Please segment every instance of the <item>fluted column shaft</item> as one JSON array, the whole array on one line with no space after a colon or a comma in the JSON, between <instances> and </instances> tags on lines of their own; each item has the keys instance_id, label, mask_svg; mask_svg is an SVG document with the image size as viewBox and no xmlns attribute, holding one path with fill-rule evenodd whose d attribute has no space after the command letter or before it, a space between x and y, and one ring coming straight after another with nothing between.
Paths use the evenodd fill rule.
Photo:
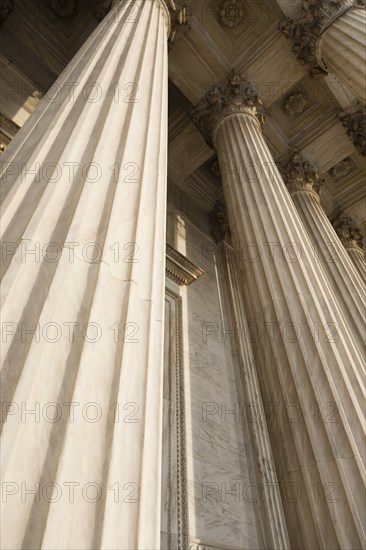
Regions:
<instances>
[{"instance_id":1,"label":"fluted column shaft","mask_svg":"<svg viewBox=\"0 0 366 550\"><path fill-rule=\"evenodd\" d=\"M224 301L230 308L237 327L239 328L236 341L239 367L238 377L241 381L238 385L238 394L241 401L241 411L249 404L255 411L255 422L247 422L250 433L252 449L252 454L255 458L255 467L260 485L264 490L264 498L260 498L261 515L263 519L262 532L265 548L276 550L280 548L284 550L289 549L290 545L281 496L268 431L252 346L246 331L248 324L246 312L244 304L239 271L232 247L223 240L217 247L215 255L220 274L223 273L222 282ZM244 424L247 419L243 418Z\"/></svg>"},{"instance_id":2,"label":"fluted column shaft","mask_svg":"<svg viewBox=\"0 0 366 550\"><path fill-rule=\"evenodd\" d=\"M218 154L230 222L245 278L246 294L252 297L252 318L263 334L257 345L261 387L266 399L299 406L303 417L294 425L279 421L269 426L280 479L286 483L297 478L303 492L301 501L289 501L284 492L283 499L291 545L304 548L361 548L363 539L362 512L362 494L364 422L363 405L364 395L360 367L362 360L356 343L343 318L337 299L328 282L322 266L316 262L310 241L262 135L254 105L259 102L254 89L234 75L207 94L203 102L196 109L194 117L203 132L213 134L213 142ZM314 482L323 486L330 482L335 483L339 492L337 503L324 499L315 501L311 493ZM316 404L322 408L331 403L338 409L337 422L312 421L312 407ZM245 251L248 245L256 247L256 260L246 261ZM337 339L330 339L329 326L337 328ZM274 338L267 337L273 327L278 327ZM286 333L285 327L293 327L295 335Z\"/></svg>"},{"instance_id":3,"label":"fluted column shaft","mask_svg":"<svg viewBox=\"0 0 366 550\"><path fill-rule=\"evenodd\" d=\"M366 281L366 264L364 252L358 248L354 247L347 247L346 250L355 268L363 281Z\"/></svg>"},{"instance_id":4,"label":"fluted column shaft","mask_svg":"<svg viewBox=\"0 0 366 550\"><path fill-rule=\"evenodd\" d=\"M1 158L4 172L2 228L6 253L3 266L2 319L7 328L2 357L3 393L6 411L1 443L2 483L10 483L2 520L4 548L84 549L89 548L122 549L141 548L154 550L160 546L160 524L162 399L167 137L167 40L170 30L170 15L163 0L119 1L78 53ZM24 409L37 411L24 416ZM35 491L25 497L24 490Z\"/></svg>"},{"instance_id":5,"label":"fluted column shaft","mask_svg":"<svg viewBox=\"0 0 366 550\"><path fill-rule=\"evenodd\" d=\"M365 54L366 42L366 8L350 8L327 27L321 35L318 44L318 56L329 72L330 71L343 83L350 89L361 102L366 103L366 88L365 84L366 76L366 58Z\"/></svg>"},{"instance_id":6,"label":"fluted column shaft","mask_svg":"<svg viewBox=\"0 0 366 550\"><path fill-rule=\"evenodd\" d=\"M364 337L366 321L365 310L365 287L364 282L357 271L320 204L320 198L317 192L303 181L297 185L293 185L292 181L287 182L288 188L297 210L315 248L318 261L320 261L341 306L344 317L359 347L360 352L363 353L365 346ZM284 178L286 183L286 174Z\"/></svg>"}]
</instances>

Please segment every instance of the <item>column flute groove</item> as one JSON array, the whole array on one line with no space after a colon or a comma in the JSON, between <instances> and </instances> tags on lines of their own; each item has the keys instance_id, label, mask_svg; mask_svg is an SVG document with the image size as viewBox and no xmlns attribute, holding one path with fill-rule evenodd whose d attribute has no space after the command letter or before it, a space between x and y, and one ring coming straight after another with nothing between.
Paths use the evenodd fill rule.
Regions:
<instances>
[{"instance_id":1,"label":"column flute groove","mask_svg":"<svg viewBox=\"0 0 366 550\"><path fill-rule=\"evenodd\" d=\"M38 489L20 505L21 494L9 496L1 511L10 519L3 521L3 541L6 548L52 548L56 550L94 548L118 549L143 548L154 550L160 546L162 400L167 140L168 41L180 12L162 0L119 0L57 81L1 158L4 183L3 221L5 254L2 291L3 321L9 326L4 345L2 374L6 411L1 440L3 481ZM22 421L20 404L40 412L39 421ZM51 404L61 415L57 422L46 421L43 411ZM70 96L70 83L78 83ZM48 495L41 491L51 483ZM24 175L18 168L25 165ZM25 333L35 329L35 335Z\"/></svg>"},{"instance_id":2,"label":"column flute groove","mask_svg":"<svg viewBox=\"0 0 366 550\"><path fill-rule=\"evenodd\" d=\"M299 214L316 251L317 257L323 268L342 308L342 312L362 355L365 345L363 328L366 324L365 305L365 284L353 264L320 204L319 187L319 179L315 169L295 150L291 155L290 161L281 170L282 175ZM360 363L359 374L362 380L365 371Z\"/></svg>"},{"instance_id":3,"label":"column flute groove","mask_svg":"<svg viewBox=\"0 0 366 550\"><path fill-rule=\"evenodd\" d=\"M239 251L249 243L255 244L260 252L257 262L246 262L241 256L241 265L249 295L258 297L259 303L253 303L254 318L262 330L262 338L256 354L261 367L260 384L265 398L274 401L281 394L284 404L295 403L301 411L302 421L291 429L291 443L285 444L288 452L277 450L274 455L283 455L283 463L277 460L281 480L289 482L296 471L301 472L299 482L306 501L289 505L283 493L283 501L292 546L310 548L316 546L322 548L361 548L364 535L361 518L362 496L364 421L363 407L364 389L359 375L362 358L355 340L343 318L341 308L321 265L316 262L308 236L261 133L260 122L255 119L260 102L255 90L238 75L232 74L228 79L212 89L194 112L194 120L218 153L230 224ZM329 502L313 502L310 489L315 481L324 484L331 481L337 485L340 498L337 504ZM321 410L332 402L337 410L337 423L314 422L311 411L315 403ZM278 421L276 427L270 426L272 445L278 445L278 439L285 443L288 430ZM296 522L295 515L312 517L314 532L302 530ZM329 336L329 327L337 328L337 338L332 340ZM278 327L273 339L270 333L270 327ZM349 528L346 533L341 526L346 521ZM323 527L324 522L331 527L325 534ZM290 244L292 256L285 256ZM284 332L286 327L291 327L290 335ZM301 250L300 258L292 255ZM315 325L320 332L314 334Z\"/></svg>"}]
</instances>

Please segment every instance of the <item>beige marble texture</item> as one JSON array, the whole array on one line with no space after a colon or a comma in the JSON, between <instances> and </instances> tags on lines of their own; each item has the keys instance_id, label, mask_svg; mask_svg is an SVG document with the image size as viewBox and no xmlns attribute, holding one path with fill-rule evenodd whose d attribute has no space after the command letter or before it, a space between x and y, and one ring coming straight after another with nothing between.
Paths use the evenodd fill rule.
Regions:
<instances>
[{"instance_id":1,"label":"beige marble texture","mask_svg":"<svg viewBox=\"0 0 366 550\"><path fill-rule=\"evenodd\" d=\"M344 322L336 296L330 287L323 269L314 259L308 237L262 136L258 120L251 114L241 112L224 117L216 128L214 139L219 158L230 222L238 255L247 242L256 243L262 253L254 263L240 259L247 283L255 319L264 330L257 355L260 381L264 397L298 405L304 417L284 427L280 417L275 425L270 427L272 444L281 446L275 453L279 470L292 471L301 467L303 472L302 499L293 503L282 493L290 539L305 548L324 547L361 548L364 535L361 517L364 437L362 404L364 400L363 384L360 374L361 357L352 334ZM337 502L326 500L315 505L310 492L312 479L326 485L330 479L335 483L341 496ZM311 407L315 402L322 408L333 402L337 410L337 422L311 422ZM293 242L302 249L300 261L290 262L280 248ZM303 517L299 524L306 526L305 516L313 522L313 529L292 531L298 521L290 518L297 514ZM337 329L337 338L331 341L327 328L332 322ZM282 331L287 324L293 327L295 322L300 331L299 335ZM269 325L280 327L274 339L269 338ZM317 478L312 477L311 471L313 463L317 464ZM320 337L314 337L313 328L315 324L320 328ZM269 253L268 243L278 244L276 251ZM282 448L285 464L278 464ZM332 527L324 531L323 524L328 524ZM345 522L349 528L345 531L342 526Z\"/></svg>"},{"instance_id":2,"label":"beige marble texture","mask_svg":"<svg viewBox=\"0 0 366 550\"><path fill-rule=\"evenodd\" d=\"M30 408L56 402L64 412L59 422L50 422L41 415L39 421L9 414L3 429L1 447L2 481L15 483L20 490L2 506L8 520L3 521L2 541L5 548L83 549L88 548L141 548L155 550L160 543L163 340L167 148L167 89L168 81L167 42L170 20L164 1L146 0L136 6L134 2L119 2L81 49L4 154L2 229L4 240L20 246L3 268L2 321L17 324L18 330L7 339L2 352L3 399ZM35 256L21 257L21 245L46 247L52 241L64 250L57 263ZM22 322L29 330L39 323L41 337L21 337ZM82 250L90 244L101 253L97 261L89 261ZM22 500L21 484L30 489L39 484L41 497L32 495ZM42 331L48 322L61 329L60 339ZM78 403L73 421L63 403ZM41 491L49 482L56 492L56 500ZM66 82L79 82L72 100ZM69 495L67 483L76 483L74 501ZM68 325L75 323L75 335L70 339ZM18 170L23 162L28 170L24 177ZM67 169L70 163L76 164L72 178ZM77 243L70 261L70 243ZM83 407L95 403L87 416ZM93 323L87 337L83 328ZM117 402L120 416L115 416Z\"/></svg>"}]
</instances>

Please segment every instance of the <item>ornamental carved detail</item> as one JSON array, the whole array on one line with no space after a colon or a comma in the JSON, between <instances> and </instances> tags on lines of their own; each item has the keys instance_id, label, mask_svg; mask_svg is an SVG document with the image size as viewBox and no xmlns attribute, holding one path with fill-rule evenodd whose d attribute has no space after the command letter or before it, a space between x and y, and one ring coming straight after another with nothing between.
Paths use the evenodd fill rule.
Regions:
<instances>
[{"instance_id":1,"label":"ornamental carved detail","mask_svg":"<svg viewBox=\"0 0 366 550\"><path fill-rule=\"evenodd\" d=\"M303 0L301 10L299 16L293 19L288 19L280 24L280 30L285 34L287 38L293 40L293 51L301 63L307 66L313 78L320 78L328 74L326 70L317 57L317 46L318 40L325 29L327 27L344 12L352 6L366 6L366 0Z\"/></svg>"},{"instance_id":2,"label":"ornamental carved detail","mask_svg":"<svg viewBox=\"0 0 366 550\"><path fill-rule=\"evenodd\" d=\"M353 142L356 149L362 156L366 156L366 107L359 106L357 112L341 114L340 117L343 125L346 129L347 134Z\"/></svg>"},{"instance_id":3,"label":"ornamental carved detail","mask_svg":"<svg viewBox=\"0 0 366 550\"><path fill-rule=\"evenodd\" d=\"M287 99L285 103L285 110L289 116L293 116L298 115L303 113L308 102L304 94L300 92L296 92L298 93L291 94Z\"/></svg>"},{"instance_id":4,"label":"ornamental carved detail","mask_svg":"<svg viewBox=\"0 0 366 550\"><path fill-rule=\"evenodd\" d=\"M215 86L205 94L200 104L193 110L192 115L193 120L204 136L210 146L212 146L213 133L218 123L228 115L236 113L246 113L257 117L262 124L265 118L263 112L259 112L258 107L262 106L262 101L259 96L259 92L256 86L244 80L240 74L232 72L226 80Z\"/></svg>"},{"instance_id":5,"label":"ornamental carved detail","mask_svg":"<svg viewBox=\"0 0 366 550\"><path fill-rule=\"evenodd\" d=\"M220 242L225 241L230 244L231 240L231 235L228 221L226 208L225 204L221 201L217 201L213 209L210 214L211 228L211 232L214 238L216 243Z\"/></svg>"},{"instance_id":6,"label":"ornamental carved detail","mask_svg":"<svg viewBox=\"0 0 366 550\"><path fill-rule=\"evenodd\" d=\"M14 0L1 0L0 3L0 24L10 15L14 8Z\"/></svg>"},{"instance_id":7,"label":"ornamental carved detail","mask_svg":"<svg viewBox=\"0 0 366 550\"><path fill-rule=\"evenodd\" d=\"M309 191L319 194L320 188L319 177L315 168L307 161L303 157L297 150L292 150L290 160L287 165L280 168L284 181L290 193L293 193L299 191Z\"/></svg>"},{"instance_id":8,"label":"ornamental carved detail","mask_svg":"<svg viewBox=\"0 0 366 550\"><path fill-rule=\"evenodd\" d=\"M336 181L338 181L345 177L350 173L351 173L354 168L354 166L350 158L346 158L333 167L329 172L330 176Z\"/></svg>"},{"instance_id":9,"label":"ornamental carved detail","mask_svg":"<svg viewBox=\"0 0 366 550\"><path fill-rule=\"evenodd\" d=\"M75 11L76 7L76 3L75 0L50 0L49 4L51 9L57 16L62 17L69 17L73 15Z\"/></svg>"},{"instance_id":10,"label":"ornamental carved detail","mask_svg":"<svg viewBox=\"0 0 366 550\"><path fill-rule=\"evenodd\" d=\"M176 36L178 27L182 25L186 25L191 13L187 5L187 0L162 0L168 9L171 20L171 31L168 40L170 45L172 44ZM96 18L100 21L104 18L113 7L121 3L121 0L97 0L97 5L93 8L93 12ZM58 2L68 0L54 0ZM160 0L153 0L158 1Z\"/></svg>"},{"instance_id":11,"label":"ornamental carved detail","mask_svg":"<svg viewBox=\"0 0 366 550\"><path fill-rule=\"evenodd\" d=\"M225 0L222 5L220 11L220 17L222 22L224 26L231 28L235 27L241 23L244 17L244 6L242 0Z\"/></svg>"},{"instance_id":12,"label":"ornamental carved detail","mask_svg":"<svg viewBox=\"0 0 366 550\"><path fill-rule=\"evenodd\" d=\"M355 222L351 217L347 215L341 210L337 210L330 219L331 222L335 230L343 245L347 248L356 248L362 251L363 247L363 237L360 231Z\"/></svg>"},{"instance_id":13,"label":"ornamental carved detail","mask_svg":"<svg viewBox=\"0 0 366 550\"><path fill-rule=\"evenodd\" d=\"M190 14L185 0L164 0L168 8L171 19L171 31L168 39L171 44L174 41L177 33L177 27L187 24Z\"/></svg>"}]
</instances>

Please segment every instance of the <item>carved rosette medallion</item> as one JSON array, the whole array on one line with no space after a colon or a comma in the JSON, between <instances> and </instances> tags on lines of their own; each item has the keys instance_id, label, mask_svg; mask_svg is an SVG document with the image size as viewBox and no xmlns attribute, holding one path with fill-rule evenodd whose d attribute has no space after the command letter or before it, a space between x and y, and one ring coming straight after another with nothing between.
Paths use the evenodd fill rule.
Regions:
<instances>
[{"instance_id":1,"label":"carved rosette medallion","mask_svg":"<svg viewBox=\"0 0 366 550\"><path fill-rule=\"evenodd\" d=\"M213 209L210 214L211 228L211 232L214 238L216 243L221 243L219 242L225 241L230 244L231 240L231 235L228 221L226 208L225 204L221 201L217 201Z\"/></svg>"},{"instance_id":2,"label":"carved rosette medallion","mask_svg":"<svg viewBox=\"0 0 366 550\"><path fill-rule=\"evenodd\" d=\"M319 199L320 184L318 175L314 167L307 161L303 157L297 150L292 150L290 161L286 165L280 168L284 181L290 193L291 194L300 191L305 191L315 193Z\"/></svg>"},{"instance_id":3,"label":"carved rosette medallion","mask_svg":"<svg viewBox=\"0 0 366 550\"><path fill-rule=\"evenodd\" d=\"M256 117L260 123L264 122L265 117L263 112L258 112L258 108L262 105L258 90L254 85L244 80L240 74L232 72L226 80L215 86L205 94L201 103L193 110L192 115L193 120L204 136L210 146L213 146L214 135L216 127L223 119L232 114L239 113L245 113Z\"/></svg>"},{"instance_id":4,"label":"carved rosette medallion","mask_svg":"<svg viewBox=\"0 0 366 550\"><path fill-rule=\"evenodd\" d=\"M346 129L347 134L353 142L356 149L362 156L366 156L366 107L359 106L357 112L341 114L340 117L343 125Z\"/></svg>"},{"instance_id":5,"label":"carved rosette medallion","mask_svg":"<svg viewBox=\"0 0 366 550\"><path fill-rule=\"evenodd\" d=\"M359 251L363 251L363 237L361 233L354 220L349 216L345 214L342 210L337 210L331 218L331 222L337 234L345 248L354 248Z\"/></svg>"},{"instance_id":6,"label":"carved rosette medallion","mask_svg":"<svg viewBox=\"0 0 366 550\"><path fill-rule=\"evenodd\" d=\"M311 75L315 78L319 78L327 75L327 71L322 62L318 59L317 52L317 47L318 41L323 31L329 26L343 13L353 6L365 6L365 0L303 0L301 12L298 17L292 19L288 19L280 24L280 29L288 38L293 40L293 51L300 61L308 67Z\"/></svg>"},{"instance_id":7,"label":"carved rosette medallion","mask_svg":"<svg viewBox=\"0 0 366 550\"><path fill-rule=\"evenodd\" d=\"M231 28L235 27L241 23L243 19L244 15L244 6L242 0L225 0L222 5L220 12L220 17L222 22L224 26Z\"/></svg>"},{"instance_id":8,"label":"carved rosette medallion","mask_svg":"<svg viewBox=\"0 0 366 550\"><path fill-rule=\"evenodd\" d=\"M342 161L333 167L329 172L331 176L335 181L339 181L350 173L354 167L351 162L352 161L348 158Z\"/></svg>"},{"instance_id":9,"label":"carved rosette medallion","mask_svg":"<svg viewBox=\"0 0 366 550\"><path fill-rule=\"evenodd\" d=\"M307 104L307 100L304 94L300 92L292 94L287 98L285 105L285 109L287 113L291 116L299 115L303 113Z\"/></svg>"}]
</instances>

